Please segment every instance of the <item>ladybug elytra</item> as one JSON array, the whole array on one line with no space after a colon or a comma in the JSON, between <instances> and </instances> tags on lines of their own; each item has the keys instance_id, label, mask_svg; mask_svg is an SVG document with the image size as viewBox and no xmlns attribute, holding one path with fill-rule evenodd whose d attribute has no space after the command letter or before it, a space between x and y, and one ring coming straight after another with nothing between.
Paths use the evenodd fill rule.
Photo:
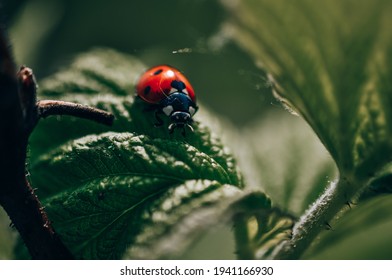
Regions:
<instances>
[{"instance_id":1,"label":"ladybug elytra","mask_svg":"<svg viewBox=\"0 0 392 280\"><path fill-rule=\"evenodd\" d=\"M169 132L172 134L175 128L182 128L184 135L186 126L193 131L191 124L193 121L192 117L198 109L193 88L187 79L179 70L167 65L160 65L149 69L142 75L136 87L137 94L141 99L155 107L156 107L155 116L157 120L156 126L160 126L164 123L158 114L162 113L170 118Z\"/></svg>"}]
</instances>

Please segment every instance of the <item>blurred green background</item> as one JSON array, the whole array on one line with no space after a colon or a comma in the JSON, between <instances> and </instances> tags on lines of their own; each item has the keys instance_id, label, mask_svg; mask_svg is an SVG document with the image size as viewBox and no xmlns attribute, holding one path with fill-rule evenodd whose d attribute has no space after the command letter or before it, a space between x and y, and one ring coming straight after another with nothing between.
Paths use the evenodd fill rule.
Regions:
<instances>
[{"instance_id":1,"label":"blurred green background","mask_svg":"<svg viewBox=\"0 0 392 280\"><path fill-rule=\"evenodd\" d=\"M164 1L154 0L139 1L119 0L108 1L100 0L87 0L83 1L71 0L9 0L4 2L3 7L8 25L17 63L32 67L37 77L38 81L66 65L74 55L98 46L109 47L138 57L147 65L151 66L163 63L173 65L185 73L195 88L198 99L216 113L225 116L237 126L242 126L267 110L277 108L271 104L277 103L272 97L264 77L247 54L220 33L220 29L226 18L225 11L217 1L195 0L168 0Z\"/></svg>"}]
</instances>

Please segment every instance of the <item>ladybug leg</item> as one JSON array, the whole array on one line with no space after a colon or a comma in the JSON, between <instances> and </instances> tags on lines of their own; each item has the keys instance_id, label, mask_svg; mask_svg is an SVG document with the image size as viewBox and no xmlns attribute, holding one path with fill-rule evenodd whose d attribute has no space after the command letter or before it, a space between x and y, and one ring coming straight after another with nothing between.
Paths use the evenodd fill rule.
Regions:
<instances>
[{"instance_id":1,"label":"ladybug leg","mask_svg":"<svg viewBox=\"0 0 392 280\"><path fill-rule=\"evenodd\" d=\"M193 127L189 124L186 125L193 133L194 131ZM185 128L185 127L184 126L184 128Z\"/></svg>"},{"instance_id":2,"label":"ladybug leg","mask_svg":"<svg viewBox=\"0 0 392 280\"><path fill-rule=\"evenodd\" d=\"M191 132L195 132L194 131L193 127L189 124L187 124L182 127L183 128L182 133L182 134L185 138L186 136L186 128L188 128Z\"/></svg>"},{"instance_id":3,"label":"ladybug leg","mask_svg":"<svg viewBox=\"0 0 392 280\"><path fill-rule=\"evenodd\" d=\"M157 121L154 125L155 127L159 127L163 125L164 121L163 123L162 117L161 119L159 115L160 111L158 110L156 110L155 113L155 117Z\"/></svg>"},{"instance_id":4,"label":"ladybug leg","mask_svg":"<svg viewBox=\"0 0 392 280\"><path fill-rule=\"evenodd\" d=\"M171 134L175 131L174 130L177 126L173 123L171 124L170 124L168 128L169 132L169 134Z\"/></svg>"}]
</instances>

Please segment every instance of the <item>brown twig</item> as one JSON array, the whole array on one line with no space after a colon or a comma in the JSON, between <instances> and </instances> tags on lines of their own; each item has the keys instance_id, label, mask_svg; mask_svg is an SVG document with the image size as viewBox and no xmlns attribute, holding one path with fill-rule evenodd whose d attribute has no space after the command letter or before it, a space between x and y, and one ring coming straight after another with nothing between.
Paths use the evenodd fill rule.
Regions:
<instances>
[{"instance_id":1,"label":"brown twig","mask_svg":"<svg viewBox=\"0 0 392 280\"><path fill-rule=\"evenodd\" d=\"M53 115L68 115L87 119L103 124L108 125L112 125L114 118L112 114L102 110L92 107L70 102L53 100L42 100L37 102L38 112L39 116L43 118Z\"/></svg>"}]
</instances>

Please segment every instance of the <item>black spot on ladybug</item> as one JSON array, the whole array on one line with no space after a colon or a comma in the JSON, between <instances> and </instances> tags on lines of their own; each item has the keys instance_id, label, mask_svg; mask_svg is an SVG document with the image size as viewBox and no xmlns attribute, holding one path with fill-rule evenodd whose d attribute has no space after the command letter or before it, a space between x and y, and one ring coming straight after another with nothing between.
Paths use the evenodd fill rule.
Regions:
<instances>
[{"instance_id":1,"label":"black spot on ladybug","mask_svg":"<svg viewBox=\"0 0 392 280\"><path fill-rule=\"evenodd\" d=\"M144 94L147 95L150 93L151 88L152 87L148 86L144 89Z\"/></svg>"},{"instance_id":2,"label":"black spot on ladybug","mask_svg":"<svg viewBox=\"0 0 392 280\"><path fill-rule=\"evenodd\" d=\"M163 70L164 69L159 69L153 73L153 75L157 75L161 73Z\"/></svg>"},{"instance_id":3,"label":"black spot on ladybug","mask_svg":"<svg viewBox=\"0 0 392 280\"><path fill-rule=\"evenodd\" d=\"M181 81L175 80L171 82L171 87L175 88L176 89L181 92L183 90L186 88L185 83L184 83Z\"/></svg>"}]
</instances>

